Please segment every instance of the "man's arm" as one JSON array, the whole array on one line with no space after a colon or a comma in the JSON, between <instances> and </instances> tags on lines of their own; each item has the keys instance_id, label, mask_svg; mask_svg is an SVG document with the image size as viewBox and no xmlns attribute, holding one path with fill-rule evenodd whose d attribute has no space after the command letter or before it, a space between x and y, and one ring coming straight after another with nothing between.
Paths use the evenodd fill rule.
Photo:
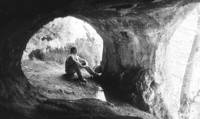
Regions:
<instances>
[{"instance_id":1,"label":"man's arm","mask_svg":"<svg viewBox=\"0 0 200 119\"><path fill-rule=\"evenodd\" d=\"M79 61L81 62L82 66L88 66L88 62L84 59L78 56Z\"/></svg>"},{"instance_id":2,"label":"man's arm","mask_svg":"<svg viewBox=\"0 0 200 119\"><path fill-rule=\"evenodd\" d=\"M72 56L69 57L71 61L77 64L78 66L83 67L83 65Z\"/></svg>"}]
</instances>

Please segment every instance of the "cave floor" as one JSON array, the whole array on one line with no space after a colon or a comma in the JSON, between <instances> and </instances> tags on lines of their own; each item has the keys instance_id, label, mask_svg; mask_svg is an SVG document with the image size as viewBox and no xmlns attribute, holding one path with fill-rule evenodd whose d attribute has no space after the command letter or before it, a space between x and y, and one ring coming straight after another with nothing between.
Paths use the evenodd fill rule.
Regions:
<instances>
[{"instance_id":1,"label":"cave floor","mask_svg":"<svg viewBox=\"0 0 200 119\"><path fill-rule=\"evenodd\" d=\"M100 88L96 83L90 80L89 73L88 75L85 71L81 71L86 80L87 78L87 83L79 82L77 76L76 76L72 79L66 79L64 76L65 73L64 66L57 63L51 61L47 61L31 60L26 60L22 62L22 68L25 73L26 77L28 78L30 83L34 86L39 89L40 93L44 95L49 98L64 99L72 100L84 98L97 98L98 96L96 95Z\"/></svg>"},{"instance_id":2,"label":"cave floor","mask_svg":"<svg viewBox=\"0 0 200 119\"><path fill-rule=\"evenodd\" d=\"M153 119L154 117L150 114L142 111L136 108L135 108L129 104L124 102L116 101L107 102L105 98L104 93L101 87L92 80L87 72L83 71L82 70L83 75L87 81L87 83L82 83L77 80L77 76L73 79L66 79L64 76L65 71L64 70L64 65L61 65L57 63L50 61L29 60L25 60L23 61L22 62L22 71L23 69L25 75L28 79L31 84L39 90L41 94L50 99L60 99L69 100L86 99L91 98L100 100L107 103L113 111L121 115L141 117L145 119Z\"/></svg>"}]
</instances>

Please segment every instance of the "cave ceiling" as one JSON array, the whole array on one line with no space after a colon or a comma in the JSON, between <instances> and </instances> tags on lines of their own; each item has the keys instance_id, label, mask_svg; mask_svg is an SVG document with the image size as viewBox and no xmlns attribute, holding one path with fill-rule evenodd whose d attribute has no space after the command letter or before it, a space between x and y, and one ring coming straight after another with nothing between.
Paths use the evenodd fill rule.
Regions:
<instances>
[{"instance_id":1,"label":"cave ceiling","mask_svg":"<svg viewBox=\"0 0 200 119\"><path fill-rule=\"evenodd\" d=\"M160 7L171 6L179 4L183 5L189 3L194 2L199 0L1 0L0 3L0 25L4 25L10 21L11 20L18 18L26 18L45 14L50 13L54 11L60 11L58 10L67 11L73 11L94 10L114 10L118 11L120 10L129 9L128 12L133 12L131 11L138 12L143 12L151 9L155 9Z\"/></svg>"}]
</instances>

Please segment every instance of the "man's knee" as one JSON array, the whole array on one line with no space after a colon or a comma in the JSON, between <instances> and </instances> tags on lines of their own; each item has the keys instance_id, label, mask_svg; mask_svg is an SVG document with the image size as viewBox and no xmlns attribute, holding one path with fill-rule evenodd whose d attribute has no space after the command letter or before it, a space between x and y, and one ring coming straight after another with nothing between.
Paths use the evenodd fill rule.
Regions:
<instances>
[{"instance_id":1,"label":"man's knee","mask_svg":"<svg viewBox=\"0 0 200 119\"><path fill-rule=\"evenodd\" d=\"M99 66L95 67L94 71L98 73L102 73L102 68L99 64Z\"/></svg>"}]
</instances>

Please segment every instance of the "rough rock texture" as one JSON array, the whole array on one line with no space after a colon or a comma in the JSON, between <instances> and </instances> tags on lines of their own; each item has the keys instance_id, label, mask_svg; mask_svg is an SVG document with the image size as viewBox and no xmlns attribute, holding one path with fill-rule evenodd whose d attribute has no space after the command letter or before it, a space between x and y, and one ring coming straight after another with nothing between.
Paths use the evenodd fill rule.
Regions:
<instances>
[{"instance_id":1,"label":"rough rock texture","mask_svg":"<svg viewBox=\"0 0 200 119\"><path fill-rule=\"evenodd\" d=\"M176 118L168 111L174 107L167 106L166 102L169 98L163 97L163 93L167 93L157 91L159 84L157 81L158 77L162 80L170 77L163 76L167 70L163 70L163 62L161 58L165 59L166 47L177 26L180 22L196 5L195 1L186 1L188 0L176 1L167 0L157 1L122 0L111 1L99 0L89 1L83 0L79 1L77 0L64 2L36 1L28 0L30 1L4 1L2 5L9 2L14 4L7 6L3 6L0 12L1 16L5 16L0 20L5 23L0 31L1 36L0 45L0 73L1 77L0 84L0 114L9 119L14 117L19 119L28 118L55 118L54 115L48 116L46 115L53 112L56 114L60 115L60 118L130 118L115 114L105 107L97 105L95 109L96 113L85 110L82 109L86 107L90 108L91 105L83 102L72 103L69 101L52 100L43 98L37 90L31 86L21 70L21 57L29 38L43 25L47 23L55 17L71 15L85 20L93 26L104 40L103 63L103 83L107 89L113 88L125 98L130 101L139 108L152 113L159 118ZM78 104L86 104L83 107ZM95 104L99 102L98 100Z\"/></svg>"},{"instance_id":2,"label":"rough rock texture","mask_svg":"<svg viewBox=\"0 0 200 119\"><path fill-rule=\"evenodd\" d=\"M175 95L180 95L177 92L174 96L175 100L169 101L172 98L168 96L166 100L165 94L169 92L165 89L160 95L160 90L156 91L159 86L160 80L169 80L165 76L158 74L154 74L155 71L162 72L160 73L166 74L167 71L164 69L160 69L160 67L156 67L160 62L163 63L165 62L165 47L167 47L172 35L178 26L186 16L188 12L190 12L195 6L191 5L179 8L172 7L168 7L164 9L159 9L143 14L135 15L133 14L121 17L110 18L109 20L104 21L100 21L101 25L105 24L106 28L104 27L100 30L103 31L107 30L109 33L109 35L104 34L103 38L105 41L105 51L103 61L105 63L104 67L105 75L110 77L105 78L106 81L114 86L121 87L117 89L121 92L123 98L127 98L128 100L132 100L134 105L143 110L150 111L160 118L171 118L173 111L168 112L168 110L172 110L175 108L171 105L167 108L165 103L169 103L173 102L177 99ZM173 86L172 91L173 93L173 89L177 87ZM107 49L106 45L110 45ZM164 52L164 54L160 54L160 52ZM177 85L181 86L181 83L177 84ZM156 76L162 77L160 79ZM162 48L161 50L156 48ZM190 52L189 48L187 51ZM173 57L172 55L168 57ZM163 96L165 100L163 100ZM178 111L175 112L178 113Z\"/></svg>"}]
</instances>

